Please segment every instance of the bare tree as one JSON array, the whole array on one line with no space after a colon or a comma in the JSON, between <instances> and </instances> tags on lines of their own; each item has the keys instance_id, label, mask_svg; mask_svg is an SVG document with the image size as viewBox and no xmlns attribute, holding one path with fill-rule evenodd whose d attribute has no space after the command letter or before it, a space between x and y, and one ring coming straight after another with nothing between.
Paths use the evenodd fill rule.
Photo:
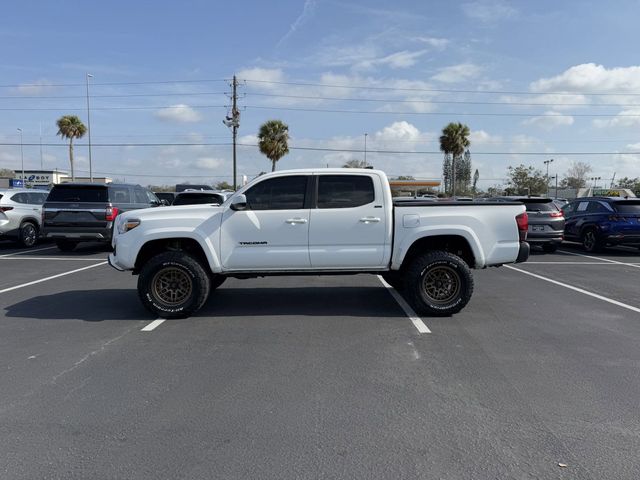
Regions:
<instances>
[{"instance_id":1,"label":"bare tree","mask_svg":"<svg viewBox=\"0 0 640 480\"><path fill-rule=\"evenodd\" d=\"M592 171L592 167L588 164L583 162L573 162L565 174L565 177L562 181L562 185L571 188L576 189L585 187L587 182L587 175Z\"/></svg>"}]
</instances>

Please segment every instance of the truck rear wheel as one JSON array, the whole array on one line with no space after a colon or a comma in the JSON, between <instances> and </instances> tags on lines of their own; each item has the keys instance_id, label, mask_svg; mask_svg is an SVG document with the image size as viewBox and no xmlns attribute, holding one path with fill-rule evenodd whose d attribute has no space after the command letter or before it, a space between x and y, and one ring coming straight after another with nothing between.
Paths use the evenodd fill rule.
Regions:
<instances>
[{"instance_id":1,"label":"truck rear wheel","mask_svg":"<svg viewBox=\"0 0 640 480\"><path fill-rule=\"evenodd\" d=\"M184 252L164 252L149 259L142 269L138 279L138 291L140 299L146 308L153 313L163 318L186 318L197 312L204 304L209 296L210 288L210 279L208 274L197 260Z\"/></svg>"},{"instance_id":2,"label":"truck rear wheel","mask_svg":"<svg viewBox=\"0 0 640 480\"><path fill-rule=\"evenodd\" d=\"M467 264L459 256L443 251L432 251L415 258L406 270L405 277L405 295L418 314L434 316L449 316L459 312L468 302L472 296L474 284L472 275Z\"/></svg>"}]
</instances>

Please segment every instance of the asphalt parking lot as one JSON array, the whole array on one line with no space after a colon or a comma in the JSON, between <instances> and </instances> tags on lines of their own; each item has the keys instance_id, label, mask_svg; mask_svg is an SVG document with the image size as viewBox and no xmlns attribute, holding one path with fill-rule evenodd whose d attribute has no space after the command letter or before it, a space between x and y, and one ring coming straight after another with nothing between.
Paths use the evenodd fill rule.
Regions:
<instances>
[{"instance_id":1,"label":"asphalt parking lot","mask_svg":"<svg viewBox=\"0 0 640 480\"><path fill-rule=\"evenodd\" d=\"M488 478L640 479L640 295L640 251L614 248L602 254L585 256L579 247L563 246L557 254L534 254L526 264L474 272L476 287L471 303L453 318L411 318L377 276L287 277L225 281L195 318L159 322L143 308L135 291L136 278L105 266L106 252L83 246L69 254L46 244L24 251L5 243L0 244L0 459L0 479L146 479L151 478L222 479L345 479Z\"/></svg>"}]
</instances>

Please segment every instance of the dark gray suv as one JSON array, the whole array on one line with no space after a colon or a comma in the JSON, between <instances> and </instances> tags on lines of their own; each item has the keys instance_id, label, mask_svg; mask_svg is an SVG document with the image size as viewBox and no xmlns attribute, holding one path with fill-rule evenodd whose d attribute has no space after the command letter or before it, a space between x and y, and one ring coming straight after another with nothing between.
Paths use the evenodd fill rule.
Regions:
<instances>
[{"instance_id":1,"label":"dark gray suv","mask_svg":"<svg viewBox=\"0 0 640 480\"><path fill-rule=\"evenodd\" d=\"M138 185L128 184L83 184L68 183L54 185L43 206L42 215L44 236L55 241L59 249L63 251L72 251L79 242L94 241L110 244L115 220L120 213L133 210L159 206L161 202L151 191Z\"/></svg>"},{"instance_id":2,"label":"dark gray suv","mask_svg":"<svg viewBox=\"0 0 640 480\"><path fill-rule=\"evenodd\" d=\"M551 198L537 197L527 197L509 196L489 199L493 201L515 201L524 203L528 216L528 223L527 242L533 246L538 245L547 253L555 252L563 240L564 236L565 220L564 215Z\"/></svg>"}]
</instances>

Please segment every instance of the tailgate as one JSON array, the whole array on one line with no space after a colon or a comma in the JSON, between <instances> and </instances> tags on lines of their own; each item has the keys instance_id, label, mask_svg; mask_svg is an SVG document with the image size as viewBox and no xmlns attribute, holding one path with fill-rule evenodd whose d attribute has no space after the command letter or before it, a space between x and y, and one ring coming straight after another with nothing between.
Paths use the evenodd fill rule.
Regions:
<instances>
[{"instance_id":1,"label":"tailgate","mask_svg":"<svg viewBox=\"0 0 640 480\"><path fill-rule=\"evenodd\" d=\"M106 204L86 203L47 202L43 209L44 226L47 227L107 227L108 223L106 219Z\"/></svg>"}]
</instances>

